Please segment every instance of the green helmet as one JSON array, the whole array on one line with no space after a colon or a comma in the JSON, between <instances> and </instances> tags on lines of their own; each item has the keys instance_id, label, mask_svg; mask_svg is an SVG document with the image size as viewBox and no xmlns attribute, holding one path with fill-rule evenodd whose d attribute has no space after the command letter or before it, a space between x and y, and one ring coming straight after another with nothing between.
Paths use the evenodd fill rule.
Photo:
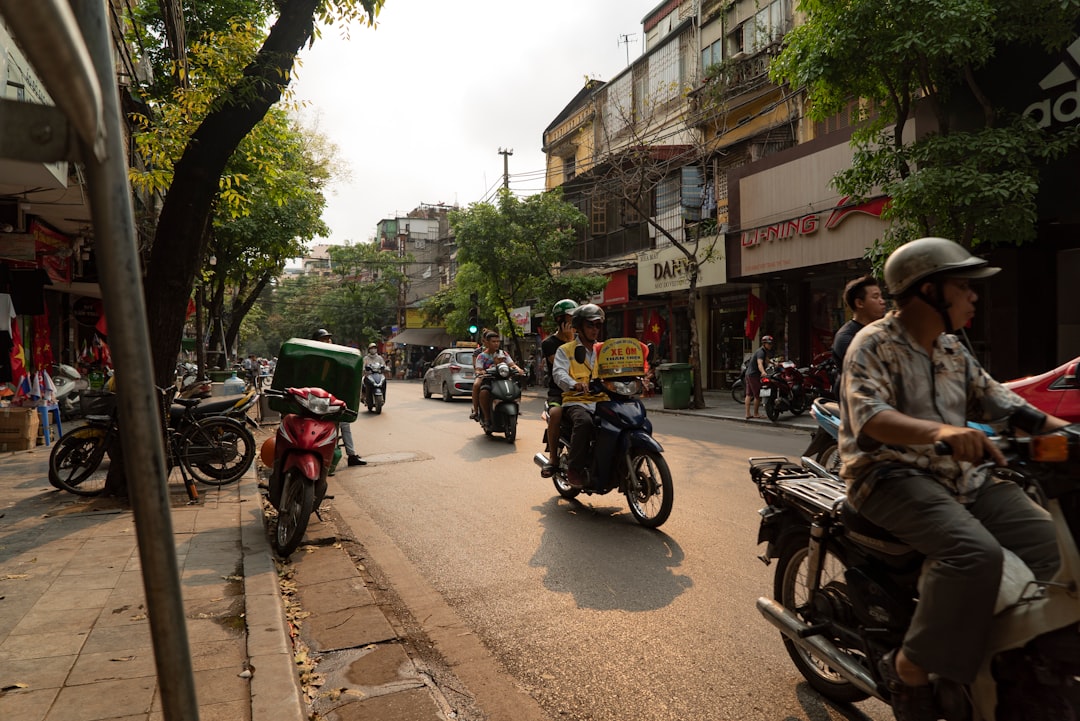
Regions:
<instances>
[{"instance_id":1,"label":"green helmet","mask_svg":"<svg viewBox=\"0 0 1080 721\"><path fill-rule=\"evenodd\" d=\"M557 321L563 316L568 315L572 315L574 311L578 306L576 302L570 299L562 299L554 304L552 311L553 318Z\"/></svg>"}]
</instances>

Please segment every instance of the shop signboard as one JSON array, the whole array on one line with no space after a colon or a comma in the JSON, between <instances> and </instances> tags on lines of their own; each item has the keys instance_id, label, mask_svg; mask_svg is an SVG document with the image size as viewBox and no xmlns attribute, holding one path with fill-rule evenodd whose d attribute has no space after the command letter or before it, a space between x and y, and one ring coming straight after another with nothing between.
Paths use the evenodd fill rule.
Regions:
<instances>
[{"instance_id":1,"label":"shop signboard","mask_svg":"<svg viewBox=\"0 0 1080 721\"><path fill-rule=\"evenodd\" d=\"M690 282L689 261L680 249L672 245L654 250L638 253L637 286L638 295L656 294L675 291L688 290ZM719 235L702 238L698 244L698 257L709 257L706 261L700 264L696 287L701 288L727 283L726 265L723 258L724 243Z\"/></svg>"}]
</instances>

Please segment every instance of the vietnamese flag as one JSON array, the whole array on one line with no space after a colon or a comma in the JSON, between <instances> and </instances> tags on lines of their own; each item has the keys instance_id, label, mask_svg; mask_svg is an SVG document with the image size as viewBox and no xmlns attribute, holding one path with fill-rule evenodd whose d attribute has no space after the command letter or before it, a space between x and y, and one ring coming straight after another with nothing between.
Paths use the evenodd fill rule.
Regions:
<instances>
[{"instance_id":1,"label":"vietnamese flag","mask_svg":"<svg viewBox=\"0 0 1080 721\"><path fill-rule=\"evenodd\" d=\"M13 345L10 354L10 359L12 379L14 383L18 384L23 377L28 375L24 348L22 342L19 322L16 318L11 324L11 336Z\"/></svg>"},{"instance_id":2,"label":"vietnamese flag","mask_svg":"<svg viewBox=\"0 0 1080 721\"><path fill-rule=\"evenodd\" d=\"M53 365L54 361L50 337L47 308L45 313L34 317L34 331L32 347L33 365L38 369L48 369Z\"/></svg>"},{"instance_id":3,"label":"vietnamese flag","mask_svg":"<svg viewBox=\"0 0 1080 721\"><path fill-rule=\"evenodd\" d=\"M759 298L752 293L748 293L748 306L745 327L745 337L750 338L754 338L757 334L763 320L767 306L764 301Z\"/></svg>"},{"instance_id":4,"label":"vietnamese flag","mask_svg":"<svg viewBox=\"0 0 1080 721\"><path fill-rule=\"evenodd\" d=\"M660 343L664 330L664 323L657 310L653 309L643 331L642 338L642 342L647 344L652 343L654 347L658 347Z\"/></svg>"}]
</instances>

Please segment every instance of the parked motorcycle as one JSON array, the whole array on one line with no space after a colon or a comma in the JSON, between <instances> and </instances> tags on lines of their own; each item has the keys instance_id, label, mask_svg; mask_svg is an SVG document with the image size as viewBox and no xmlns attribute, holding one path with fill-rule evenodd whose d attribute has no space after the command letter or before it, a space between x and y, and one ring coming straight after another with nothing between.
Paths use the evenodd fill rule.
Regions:
<instances>
[{"instance_id":1,"label":"parked motorcycle","mask_svg":"<svg viewBox=\"0 0 1080 721\"><path fill-rule=\"evenodd\" d=\"M803 385L807 398L811 400L821 397L836 400L835 387L839 374L839 366L831 350L819 354L815 356L810 366L798 369L803 378Z\"/></svg>"},{"instance_id":2,"label":"parked motorcycle","mask_svg":"<svg viewBox=\"0 0 1080 721\"><path fill-rule=\"evenodd\" d=\"M873 696L889 703L889 693L877 669L881 656L900 645L916 604L918 577L925 559L903 543L858 515L845 501L844 485L811 459L804 457L800 466L782 457L749 459L751 477L765 501L758 538L769 545L761 558L767 565L777 558L773 599L758 598L757 609L782 632L784 644L797 669L818 692L835 702L850 703ZM1000 482L1020 481L1035 499L1042 499L1056 523L1062 566L1050 582L1039 582L1015 555L1007 551L996 615L990 634L986 660L975 682L967 688L940 678L932 681L941 718L989 721L1078 718L1080 708L1076 679L1080 674L1080 602L1076 597L1080 560L1075 534L1080 526L1080 423L1053 433L1023 438L1009 431L997 442L1009 460L1009 468L982 467Z\"/></svg>"},{"instance_id":3,"label":"parked motorcycle","mask_svg":"<svg viewBox=\"0 0 1080 721\"><path fill-rule=\"evenodd\" d=\"M797 416L805 412L810 403L806 390L802 374L793 361L781 361L766 375L761 378L760 397L768 418L775 423L782 412L790 412Z\"/></svg>"},{"instance_id":4,"label":"parked motorcycle","mask_svg":"<svg viewBox=\"0 0 1080 721\"><path fill-rule=\"evenodd\" d=\"M212 394L212 384L209 378L198 378L198 365L188 362L181 362L176 368L178 393L176 397L185 399L202 398L209 398Z\"/></svg>"},{"instance_id":5,"label":"parked motorcycle","mask_svg":"<svg viewBox=\"0 0 1080 721\"><path fill-rule=\"evenodd\" d=\"M348 410L345 403L321 388L290 388L284 390L266 389L266 395L287 399L290 410L283 414L274 437L265 441L260 456L271 469L268 485L268 499L278 513L273 537L275 548L280 556L287 557L298 547L305 534L310 515L316 513L327 492L327 477L332 465L338 438L338 422Z\"/></svg>"},{"instance_id":6,"label":"parked motorcycle","mask_svg":"<svg viewBox=\"0 0 1080 721\"><path fill-rule=\"evenodd\" d=\"M380 363L373 363L365 367L365 373L361 389L361 396L360 403L365 406L369 412L381 414L385 401L387 384L386 377L386 367Z\"/></svg>"},{"instance_id":7,"label":"parked motorcycle","mask_svg":"<svg viewBox=\"0 0 1080 721\"><path fill-rule=\"evenodd\" d=\"M570 425L564 421L560 429L557 469L552 478L556 490L563 498L574 499L581 493L602 495L617 489L626 496L631 513L641 525L651 528L659 527L669 518L673 504L673 481L661 445L652 436L652 424L639 397L645 388L641 378L636 376L615 376L591 381L590 391L607 393L608 400L597 402L593 418L595 433L589 453L588 483L584 489L570 485L567 479L568 458L571 435ZM549 462L547 453L541 452L534 455L534 462L543 469ZM546 445L546 432L542 439ZM597 358L602 358L603 348Z\"/></svg>"},{"instance_id":8,"label":"parked motorcycle","mask_svg":"<svg viewBox=\"0 0 1080 721\"><path fill-rule=\"evenodd\" d=\"M55 399L60 411L62 420L70 420L82 414L81 409L80 393L88 388L88 380L81 375L77 369L69 365L60 363L56 365L51 376L55 387Z\"/></svg>"},{"instance_id":9,"label":"parked motorcycle","mask_svg":"<svg viewBox=\"0 0 1080 721\"><path fill-rule=\"evenodd\" d=\"M478 414L476 419L481 425L486 435L491 436L495 433L502 433L508 443L514 443L516 439L517 425L519 413L519 402L522 391L520 383L521 375L512 370L507 363L500 363L488 370L488 375L491 379L489 387L492 399L491 418L490 424L484 421L482 414Z\"/></svg>"}]
</instances>

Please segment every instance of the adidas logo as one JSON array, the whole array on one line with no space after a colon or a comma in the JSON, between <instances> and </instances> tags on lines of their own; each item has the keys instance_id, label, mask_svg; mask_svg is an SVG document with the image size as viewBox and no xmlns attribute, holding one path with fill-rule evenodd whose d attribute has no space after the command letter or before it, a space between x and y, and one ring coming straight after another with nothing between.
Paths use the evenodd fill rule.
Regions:
<instances>
[{"instance_id":1,"label":"adidas logo","mask_svg":"<svg viewBox=\"0 0 1080 721\"><path fill-rule=\"evenodd\" d=\"M1033 118L1040 127L1046 128L1056 123L1066 124L1080 119L1080 36L1066 50L1065 59L1059 64L1038 83L1041 89L1048 90L1071 83L1075 83L1074 87L1054 97L1049 97L1031 104L1025 109L1023 114Z\"/></svg>"}]
</instances>

